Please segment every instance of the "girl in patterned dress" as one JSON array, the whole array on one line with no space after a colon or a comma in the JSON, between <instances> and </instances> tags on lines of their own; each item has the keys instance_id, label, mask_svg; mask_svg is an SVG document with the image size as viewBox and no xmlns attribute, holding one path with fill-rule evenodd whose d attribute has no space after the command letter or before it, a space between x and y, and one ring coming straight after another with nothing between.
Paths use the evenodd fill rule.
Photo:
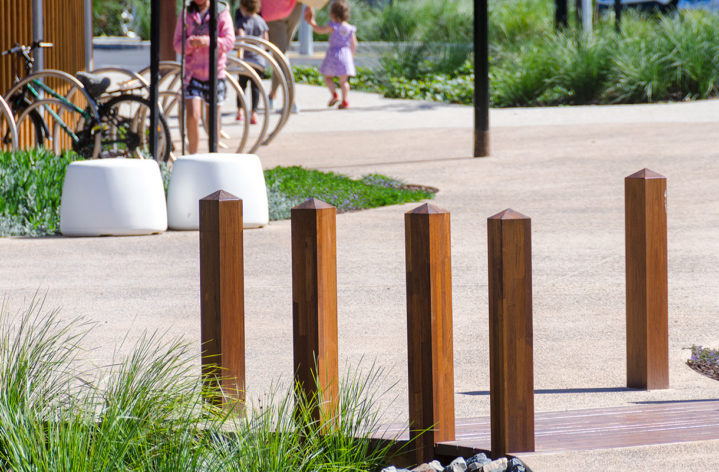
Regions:
<instances>
[{"instance_id":1,"label":"girl in patterned dress","mask_svg":"<svg viewBox=\"0 0 719 472\"><path fill-rule=\"evenodd\" d=\"M349 6L345 0L335 0L330 7L330 22L325 26L317 26L312 8L306 6L305 19L317 34L330 34L328 49L325 57L319 69L331 94L331 98L328 104L329 108L338 103L339 99L336 89L334 78L338 78L343 99L338 108L345 109L350 105L347 100L350 87L348 78L356 74L353 58L357 45L356 32L356 27L348 23L349 15Z\"/></svg>"}]
</instances>

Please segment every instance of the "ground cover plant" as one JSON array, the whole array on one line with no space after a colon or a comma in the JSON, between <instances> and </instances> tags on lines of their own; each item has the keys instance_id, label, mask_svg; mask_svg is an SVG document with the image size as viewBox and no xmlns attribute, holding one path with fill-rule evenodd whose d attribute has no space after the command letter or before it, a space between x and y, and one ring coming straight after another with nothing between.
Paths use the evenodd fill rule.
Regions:
<instances>
[{"instance_id":1,"label":"ground cover plant","mask_svg":"<svg viewBox=\"0 0 719 472\"><path fill-rule=\"evenodd\" d=\"M63 181L67 165L80 157L70 152L57 156L45 150L39 150L0 153L0 236L40 236L57 234L59 230L59 214ZM335 206L341 212L423 200L433 197L436 189L406 185L392 178L375 174L357 180L341 175L297 167L278 167L265 170L271 221L289 218L291 208L310 198L316 198ZM160 165L166 190L170 173L166 166Z\"/></svg>"},{"instance_id":2,"label":"ground cover plant","mask_svg":"<svg viewBox=\"0 0 719 472\"><path fill-rule=\"evenodd\" d=\"M289 218L291 208L303 202L310 197L319 199L334 206L341 212L423 200L432 198L436 189L406 185L399 181L379 174L368 175L358 180L330 172L325 172L294 166L296 167L278 167L264 172L267 185L271 219L282 219Z\"/></svg>"},{"instance_id":3,"label":"ground cover plant","mask_svg":"<svg viewBox=\"0 0 719 472\"><path fill-rule=\"evenodd\" d=\"M388 449L376 447L368 441L367 432L378 430L378 416L374 408L383 374L372 367L349 369L339 387L339 406L331 421L320 425L309 413L321 403L321 396L296 402L293 388L277 389L245 409L216 407L209 400L208 382L201 378L197 356L187 343L154 335L143 335L124 356L117 354L110 365L87 368L87 336L94 327L80 319L61 321L56 310L46 311L41 304L34 300L25 312L10 316L4 306L0 314L0 469L18 472L112 471L123 472L213 472L241 470L247 472L304 472L376 470L387 458Z\"/></svg>"},{"instance_id":4,"label":"ground cover plant","mask_svg":"<svg viewBox=\"0 0 719 472\"><path fill-rule=\"evenodd\" d=\"M719 14L705 11L683 11L660 15L627 11L623 14L621 32L615 32L613 15L607 11L596 21L593 34L584 34L573 21L567 29L555 31L553 21L553 3L545 0L505 0L489 3L490 69L490 104L495 107L584 104L631 103L709 98L719 95L719 43L714 39L719 26ZM388 97L424 99L471 105L473 93L472 17L471 2L464 0L445 2L397 0L390 3L382 2L383 8L368 7L366 2L355 0L352 7L361 13L351 21L357 24L360 40L388 41L394 44L382 54L379 67L374 70L360 70L352 83L354 89L381 93ZM321 83L316 72L306 69L297 69L298 82ZM375 15L366 14L369 8Z\"/></svg>"},{"instance_id":5,"label":"ground cover plant","mask_svg":"<svg viewBox=\"0 0 719 472\"><path fill-rule=\"evenodd\" d=\"M29 151L13 153L7 152L0 152L0 235L20 235L37 236L56 233L59 229L59 211L63 181L67 164L80 158L75 154L67 151L58 157L42 148Z\"/></svg>"},{"instance_id":6,"label":"ground cover plant","mask_svg":"<svg viewBox=\"0 0 719 472\"><path fill-rule=\"evenodd\" d=\"M691 348L691 356L687 361L687 365L694 370L715 380L719 380L719 350L701 346L693 345Z\"/></svg>"}]
</instances>

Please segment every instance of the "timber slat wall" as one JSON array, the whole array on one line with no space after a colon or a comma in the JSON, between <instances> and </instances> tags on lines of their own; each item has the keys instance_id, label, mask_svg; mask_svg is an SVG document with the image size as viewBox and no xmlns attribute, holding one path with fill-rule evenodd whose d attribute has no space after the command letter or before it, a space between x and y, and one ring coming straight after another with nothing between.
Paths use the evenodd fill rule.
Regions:
<instances>
[{"instance_id":1,"label":"timber slat wall","mask_svg":"<svg viewBox=\"0 0 719 472\"><path fill-rule=\"evenodd\" d=\"M55 47L44 50L45 68L58 69L73 74L80 70L84 70L85 56L83 12L84 0L43 0L44 6L44 40L54 43ZM0 50L6 50L16 43L29 45L32 40L32 15L31 0L0 0ZM0 90L3 94L9 89L13 82L13 76L12 72L14 62L9 56L5 56L0 59Z\"/></svg>"},{"instance_id":2,"label":"timber slat wall","mask_svg":"<svg viewBox=\"0 0 719 472\"><path fill-rule=\"evenodd\" d=\"M44 68L61 70L72 74L84 69L85 57L83 7L85 0L43 0L44 34L42 40L54 43L54 48L44 49ZM7 50L16 43L28 45L32 42L32 0L0 0L0 51ZM14 81L14 71L23 76L23 64L16 60L14 56L1 56L0 61L0 94L4 95L9 89ZM26 146L32 137L28 130L19 130L21 134L21 145ZM52 82L48 82L49 86L56 87Z\"/></svg>"}]
</instances>

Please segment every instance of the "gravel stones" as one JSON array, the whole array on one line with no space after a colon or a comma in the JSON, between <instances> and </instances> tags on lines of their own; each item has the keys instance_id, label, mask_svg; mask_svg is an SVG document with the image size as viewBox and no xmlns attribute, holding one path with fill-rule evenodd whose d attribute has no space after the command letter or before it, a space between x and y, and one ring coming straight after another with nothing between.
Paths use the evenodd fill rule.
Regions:
<instances>
[{"instance_id":1,"label":"gravel stones","mask_svg":"<svg viewBox=\"0 0 719 472\"><path fill-rule=\"evenodd\" d=\"M466 460L462 457L458 457L445 467L437 460L419 465L407 472L532 472L529 468L524 465L520 459L516 458L509 459L505 457L500 458L493 461L483 453L479 453ZM401 469L391 466L381 470L384 472L404 472L408 469Z\"/></svg>"}]
</instances>

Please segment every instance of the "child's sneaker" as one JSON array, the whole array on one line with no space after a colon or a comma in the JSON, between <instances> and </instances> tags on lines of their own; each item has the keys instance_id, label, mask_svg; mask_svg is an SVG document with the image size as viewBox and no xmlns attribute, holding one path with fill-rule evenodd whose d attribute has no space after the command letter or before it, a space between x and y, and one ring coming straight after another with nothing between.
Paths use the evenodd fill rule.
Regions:
<instances>
[{"instance_id":1,"label":"child's sneaker","mask_svg":"<svg viewBox=\"0 0 719 472\"><path fill-rule=\"evenodd\" d=\"M339 98L337 92L333 93L332 97L328 103L327 107L331 107L333 106L339 102Z\"/></svg>"},{"instance_id":2,"label":"child's sneaker","mask_svg":"<svg viewBox=\"0 0 719 472\"><path fill-rule=\"evenodd\" d=\"M338 109L347 109L349 106L349 104L347 100L343 100L341 104L338 107Z\"/></svg>"}]
</instances>

